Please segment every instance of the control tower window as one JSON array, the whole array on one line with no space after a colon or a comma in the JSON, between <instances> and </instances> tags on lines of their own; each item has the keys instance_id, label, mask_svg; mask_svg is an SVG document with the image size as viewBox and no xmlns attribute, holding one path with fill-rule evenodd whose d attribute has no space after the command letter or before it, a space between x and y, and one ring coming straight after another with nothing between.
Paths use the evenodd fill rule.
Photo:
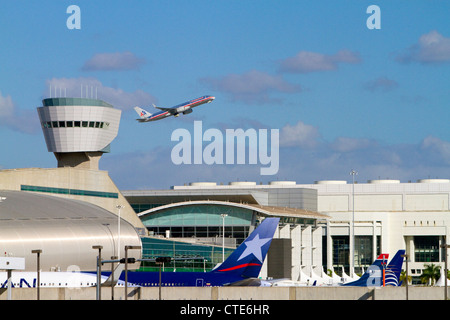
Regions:
<instances>
[{"instance_id":1,"label":"control tower window","mask_svg":"<svg viewBox=\"0 0 450 320\"><path fill-rule=\"evenodd\" d=\"M78 127L78 129L81 125L81 121L74 121L74 127Z\"/></svg>"},{"instance_id":2,"label":"control tower window","mask_svg":"<svg viewBox=\"0 0 450 320\"><path fill-rule=\"evenodd\" d=\"M66 124L67 122L67 127L71 127L69 128L73 127L73 121L67 121Z\"/></svg>"},{"instance_id":3,"label":"control tower window","mask_svg":"<svg viewBox=\"0 0 450 320\"><path fill-rule=\"evenodd\" d=\"M59 121L59 127L61 128L65 127L65 121Z\"/></svg>"}]
</instances>

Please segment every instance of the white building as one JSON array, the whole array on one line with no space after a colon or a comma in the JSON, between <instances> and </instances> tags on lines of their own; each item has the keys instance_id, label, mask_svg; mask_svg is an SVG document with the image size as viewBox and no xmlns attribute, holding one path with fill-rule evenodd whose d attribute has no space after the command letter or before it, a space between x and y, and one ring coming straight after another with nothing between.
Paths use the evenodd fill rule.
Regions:
<instances>
[{"instance_id":1,"label":"white building","mask_svg":"<svg viewBox=\"0 0 450 320\"><path fill-rule=\"evenodd\" d=\"M315 188L318 192L318 211L331 216L327 228L327 263L328 267L338 254L335 250L339 248L338 239L352 247L353 243L352 239L353 221L356 242L355 249L355 267L366 264L361 262L366 258L364 252L369 252L367 246L372 245L372 256L369 260L373 261L377 252L389 253L391 257L400 249L405 249L409 257L410 275L419 276L425 264L430 263L442 265L444 260L444 251L439 248L445 241L450 223L450 179L424 179L413 183L401 183L397 180L371 180L363 184L358 183L353 185L344 181L319 181L311 185L301 185L306 188Z\"/></svg>"},{"instance_id":2,"label":"white building","mask_svg":"<svg viewBox=\"0 0 450 320\"><path fill-rule=\"evenodd\" d=\"M409 257L409 275L420 276L425 264L432 263L443 266L444 252L440 247L445 241L450 223L450 179L425 179L412 183L402 183L398 180L371 180L366 183L349 183L345 181L318 181L313 184L297 184L293 181L275 181L265 185L253 183L231 183L224 185L213 183L194 183L184 186L175 186L170 190L123 191L124 195L137 212L172 202L206 199L217 199L250 203L268 206L287 207L312 210L330 218L322 219L311 225L290 223L288 218L282 219L276 237L291 239L292 243L292 280L299 280L302 274L311 275L312 270L317 276L324 270L333 268L339 274L343 268L351 274L353 270L358 273L372 263L380 253L389 253L391 258L400 249L405 249ZM350 258L352 251L354 259Z\"/></svg>"}]
</instances>

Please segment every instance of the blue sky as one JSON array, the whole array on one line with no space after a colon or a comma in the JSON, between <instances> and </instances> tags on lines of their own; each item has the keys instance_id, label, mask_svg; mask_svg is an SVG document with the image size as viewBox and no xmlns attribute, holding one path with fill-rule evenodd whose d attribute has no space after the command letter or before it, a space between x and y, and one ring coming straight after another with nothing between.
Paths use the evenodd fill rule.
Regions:
<instances>
[{"instance_id":1,"label":"blue sky","mask_svg":"<svg viewBox=\"0 0 450 320\"><path fill-rule=\"evenodd\" d=\"M140 189L163 188L198 181L215 181L219 183L240 180L263 182L286 179L304 183L327 179L350 180L349 171L354 168L359 172L358 181L382 178L399 179L404 182L425 178L450 178L450 25L448 21L449 1L275 1L225 0L121 1L49 1L1 1L0 106L0 167L4 169L31 167L56 167L56 158L47 151L36 111L42 99L49 96L49 86L65 89L68 96L80 97L80 85L97 88L98 97L123 110L119 134L111 146L111 153L103 156L99 168L107 170L120 189ZM280 169L275 176L260 176L260 165L173 165L169 154L176 143L170 140L172 132L181 127L193 132L194 120L201 120L204 128L280 129ZM168 107L205 94L215 95L214 103L194 109L192 114L145 124L135 122L134 105L148 106L153 103ZM381 9L381 29L368 30L366 9L375 3ZM81 29L68 30L66 22L71 15L65 11L74 3L81 9Z\"/></svg>"}]
</instances>

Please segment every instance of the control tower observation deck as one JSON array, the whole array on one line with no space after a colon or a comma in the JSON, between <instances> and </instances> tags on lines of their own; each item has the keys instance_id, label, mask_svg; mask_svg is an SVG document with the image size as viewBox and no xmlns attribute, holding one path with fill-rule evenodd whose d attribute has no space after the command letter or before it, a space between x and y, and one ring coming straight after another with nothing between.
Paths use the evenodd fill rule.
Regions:
<instances>
[{"instance_id":1,"label":"control tower observation deck","mask_svg":"<svg viewBox=\"0 0 450 320\"><path fill-rule=\"evenodd\" d=\"M49 98L42 100L43 106L37 108L43 132L47 146L49 152L53 152L58 162L58 167L73 167L85 169L93 169L98 170L98 163L101 156L110 151L110 143L114 140L118 133L119 125L121 114L121 110L115 108L111 105L101 100L85 98Z\"/></svg>"}]
</instances>

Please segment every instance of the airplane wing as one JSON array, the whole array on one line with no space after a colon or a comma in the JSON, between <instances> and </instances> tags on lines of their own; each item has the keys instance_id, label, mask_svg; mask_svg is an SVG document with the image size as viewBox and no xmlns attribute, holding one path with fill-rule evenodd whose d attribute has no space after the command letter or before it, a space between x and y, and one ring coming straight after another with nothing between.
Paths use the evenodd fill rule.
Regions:
<instances>
[{"instance_id":1,"label":"airplane wing","mask_svg":"<svg viewBox=\"0 0 450 320\"><path fill-rule=\"evenodd\" d=\"M172 114L178 113L177 112L176 108L169 108L159 107L154 104L153 103L153 107L160 110L168 112Z\"/></svg>"}]
</instances>

